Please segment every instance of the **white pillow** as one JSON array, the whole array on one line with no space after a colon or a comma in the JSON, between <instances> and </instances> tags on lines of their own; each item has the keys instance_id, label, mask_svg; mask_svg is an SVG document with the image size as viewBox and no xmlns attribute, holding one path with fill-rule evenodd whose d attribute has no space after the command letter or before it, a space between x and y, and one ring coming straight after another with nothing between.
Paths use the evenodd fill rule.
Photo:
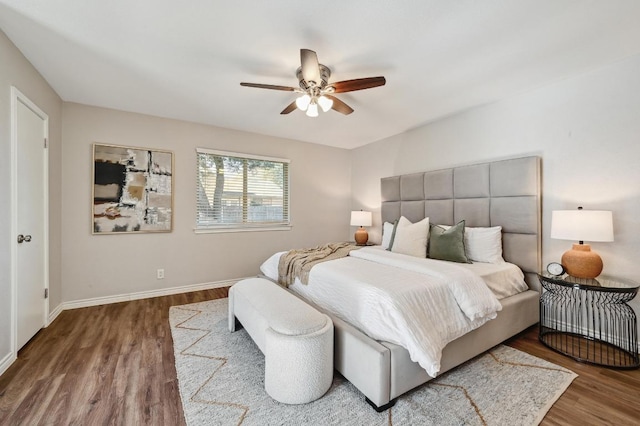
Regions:
<instances>
[{"instance_id":1,"label":"white pillow","mask_svg":"<svg viewBox=\"0 0 640 426\"><path fill-rule=\"evenodd\" d=\"M490 263L503 263L502 250L502 226L496 226L494 227L470 227L465 229L465 247L468 259L472 261Z\"/></svg>"},{"instance_id":2,"label":"white pillow","mask_svg":"<svg viewBox=\"0 0 640 426\"><path fill-rule=\"evenodd\" d=\"M496 226L494 227L466 227L464 237L465 251L467 258L471 261L487 263L503 263L505 262L502 256L502 226ZM438 225L447 230L451 226L443 225Z\"/></svg>"},{"instance_id":3,"label":"white pillow","mask_svg":"<svg viewBox=\"0 0 640 426\"><path fill-rule=\"evenodd\" d=\"M416 257L426 258L428 231L429 233L429 219L428 217L417 223L413 224L403 216L398 222L393 243L391 250L392 252L404 254Z\"/></svg>"},{"instance_id":4,"label":"white pillow","mask_svg":"<svg viewBox=\"0 0 640 426\"><path fill-rule=\"evenodd\" d=\"M394 224L389 222L384 222L383 226L382 235L382 240L381 245L383 249L388 250L391 242L391 238L393 233Z\"/></svg>"}]
</instances>

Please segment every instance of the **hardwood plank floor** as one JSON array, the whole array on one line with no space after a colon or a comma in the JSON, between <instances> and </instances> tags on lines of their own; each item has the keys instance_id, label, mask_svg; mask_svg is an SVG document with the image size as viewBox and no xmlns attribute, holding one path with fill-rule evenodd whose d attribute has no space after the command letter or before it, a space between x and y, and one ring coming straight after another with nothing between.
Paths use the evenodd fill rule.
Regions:
<instances>
[{"instance_id":1,"label":"hardwood plank floor","mask_svg":"<svg viewBox=\"0 0 640 426\"><path fill-rule=\"evenodd\" d=\"M640 425L640 369L626 370L605 368L575 361L548 348L538 341L538 327L534 326L506 342L510 346L569 369L579 375L567 390L550 410L541 425Z\"/></svg>"},{"instance_id":2,"label":"hardwood plank floor","mask_svg":"<svg viewBox=\"0 0 640 426\"><path fill-rule=\"evenodd\" d=\"M42 330L20 351L18 359L0 378L0 425L72 424L157 425L183 425L184 421L176 376L172 343L168 319L168 307L228 296L225 288L73 310L63 312L47 329ZM573 370L579 376L549 411L541 425L640 425L640 370L612 370L576 362L547 348L538 342L537 327L533 327L506 342L512 347Z\"/></svg>"},{"instance_id":3,"label":"hardwood plank floor","mask_svg":"<svg viewBox=\"0 0 640 426\"><path fill-rule=\"evenodd\" d=\"M0 425L35 425L40 424L73 425L140 425L182 425L184 420L175 371L173 348L168 319L169 306L179 305L226 297L229 289L223 288L162 297L65 311L47 328L40 331L19 353L18 359L0 378Z\"/></svg>"}]
</instances>

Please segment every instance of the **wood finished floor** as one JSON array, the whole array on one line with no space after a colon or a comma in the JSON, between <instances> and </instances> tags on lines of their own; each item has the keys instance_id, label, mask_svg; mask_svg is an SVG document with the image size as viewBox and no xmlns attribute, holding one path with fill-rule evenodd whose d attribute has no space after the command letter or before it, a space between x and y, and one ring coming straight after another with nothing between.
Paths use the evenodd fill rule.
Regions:
<instances>
[{"instance_id":1,"label":"wood finished floor","mask_svg":"<svg viewBox=\"0 0 640 426\"><path fill-rule=\"evenodd\" d=\"M48 328L41 331L20 351L18 359L0 378L0 425L74 424L99 425L183 425L184 421L177 383L171 335L168 320L168 307L228 296L226 288L64 311ZM509 341L510 346L573 370L579 376L549 411L541 425L640 425L640 370L614 370L578 363L541 345L537 338L537 327L532 327Z\"/></svg>"}]
</instances>

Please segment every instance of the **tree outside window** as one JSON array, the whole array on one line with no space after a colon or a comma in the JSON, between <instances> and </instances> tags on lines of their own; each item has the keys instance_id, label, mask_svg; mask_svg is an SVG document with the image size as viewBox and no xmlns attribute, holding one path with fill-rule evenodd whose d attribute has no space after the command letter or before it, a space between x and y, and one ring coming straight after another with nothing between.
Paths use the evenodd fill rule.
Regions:
<instances>
[{"instance_id":1,"label":"tree outside window","mask_svg":"<svg viewBox=\"0 0 640 426\"><path fill-rule=\"evenodd\" d=\"M289 160L273 159L198 149L197 229L225 227L252 227L282 225L289 225Z\"/></svg>"}]
</instances>

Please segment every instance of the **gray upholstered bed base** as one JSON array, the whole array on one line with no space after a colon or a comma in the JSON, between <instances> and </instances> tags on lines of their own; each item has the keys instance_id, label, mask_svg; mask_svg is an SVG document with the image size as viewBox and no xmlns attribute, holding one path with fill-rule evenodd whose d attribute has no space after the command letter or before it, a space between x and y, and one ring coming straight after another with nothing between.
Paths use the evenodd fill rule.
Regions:
<instances>
[{"instance_id":1,"label":"gray upholstered bed base","mask_svg":"<svg viewBox=\"0 0 640 426\"><path fill-rule=\"evenodd\" d=\"M541 259L540 161L538 157L526 157L429 172L386 178L381 180L382 200L382 220L391 222L403 215L413 222L429 217L431 223L452 225L465 218L467 226L503 226L503 257L508 261L516 264L524 271L530 290L501 300L503 308L495 319L475 330L451 342L444 348L441 363L441 374L480 354L538 322L539 318L539 285L535 273L539 271ZM397 345L373 340L348 323L330 315L334 321L335 351L334 366L342 375L359 389L377 410L389 408L398 396L432 379L419 365L411 361L407 350Z\"/></svg>"},{"instance_id":2,"label":"gray upholstered bed base","mask_svg":"<svg viewBox=\"0 0 640 426\"><path fill-rule=\"evenodd\" d=\"M329 314L334 323L334 368L362 392L375 409L386 408L399 396L432 379L418 364L410 360L408 351L402 347L388 342L379 342L370 338L351 325ZM441 374L480 354L538 322L539 292L532 290L501 300L503 308L498 317L479 328L449 343L443 351L441 369Z\"/></svg>"},{"instance_id":3,"label":"gray upholstered bed base","mask_svg":"<svg viewBox=\"0 0 640 426\"><path fill-rule=\"evenodd\" d=\"M399 345L372 339L353 326L310 302L305 301L320 311L325 313L332 319L334 326L334 368L362 392L366 399L376 410L381 411L391 407L399 396L431 380L425 370L410 359L408 351ZM497 318L477 329L449 343L443 350L440 374L450 370L495 346L538 322L539 318L539 291L529 290L501 300L503 308L499 313ZM288 290L298 297L302 297L295 292Z\"/></svg>"}]
</instances>

